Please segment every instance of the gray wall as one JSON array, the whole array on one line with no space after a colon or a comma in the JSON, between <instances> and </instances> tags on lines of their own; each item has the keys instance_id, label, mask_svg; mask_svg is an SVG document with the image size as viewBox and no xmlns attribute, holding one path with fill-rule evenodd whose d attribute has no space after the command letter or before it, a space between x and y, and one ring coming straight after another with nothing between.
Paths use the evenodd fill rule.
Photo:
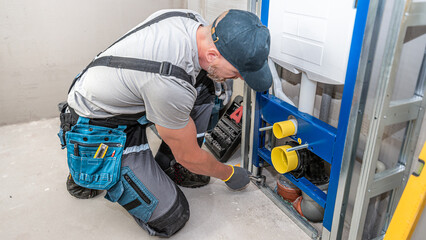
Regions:
<instances>
[{"instance_id":1,"label":"gray wall","mask_svg":"<svg viewBox=\"0 0 426 240\"><path fill-rule=\"evenodd\" d=\"M171 8L183 8L187 5L185 0L158 0L154 1L142 0L89 0L75 0L71 1L57 0L0 0L0 125L29 121L58 116L56 104L65 99L68 88L74 76L86 66L96 54L103 50L123 34L157 10Z\"/></svg>"}]
</instances>

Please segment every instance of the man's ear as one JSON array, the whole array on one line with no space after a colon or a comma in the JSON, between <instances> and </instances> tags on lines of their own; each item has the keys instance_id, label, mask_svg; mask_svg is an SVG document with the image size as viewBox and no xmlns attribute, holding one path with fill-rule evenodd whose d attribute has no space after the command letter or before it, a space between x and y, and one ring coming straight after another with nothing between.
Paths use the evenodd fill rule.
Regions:
<instances>
[{"instance_id":1,"label":"man's ear","mask_svg":"<svg viewBox=\"0 0 426 240\"><path fill-rule=\"evenodd\" d=\"M212 64L214 62L218 59L219 59L221 55L220 55L219 51L215 48L211 48L206 51L206 59L209 64Z\"/></svg>"}]
</instances>

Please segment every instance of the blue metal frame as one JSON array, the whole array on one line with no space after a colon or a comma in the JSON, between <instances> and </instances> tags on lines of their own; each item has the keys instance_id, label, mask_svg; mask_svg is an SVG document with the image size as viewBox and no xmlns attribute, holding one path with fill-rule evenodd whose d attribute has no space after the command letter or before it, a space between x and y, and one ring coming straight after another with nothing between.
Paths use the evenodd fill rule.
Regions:
<instances>
[{"instance_id":1,"label":"blue metal frame","mask_svg":"<svg viewBox=\"0 0 426 240\"><path fill-rule=\"evenodd\" d=\"M257 93L255 106L254 133L253 164L257 167L261 166L261 161L265 161L272 164L269 150L264 147L265 137L265 133L257 131L267 123L271 125L281 121L286 120L290 117L296 118L298 122L298 134L291 137L295 140L299 138L304 142L309 144L309 150L331 164L330 180L327 194L323 193L320 189L303 177L296 180L290 173L284 175L320 205L325 208L325 212L323 222L323 226L331 232L332 220L343 154L354 90L364 33L365 26L369 7L369 0L360 0L358 3L349 57L345 83L339 117L339 120L337 129L327 124L312 116L298 111L298 109L275 97L266 93ZM267 26L268 22L269 4L269 0L263 0L261 8L261 22Z\"/></svg>"},{"instance_id":2,"label":"blue metal frame","mask_svg":"<svg viewBox=\"0 0 426 240\"><path fill-rule=\"evenodd\" d=\"M268 26L269 7L269 0L262 0L261 5L261 22L266 26Z\"/></svg>"},{"instance_id":3,"label":"blue metal frame","mask_svg":"<svg viewBox=\"0 0 426 240\"><path fill-rule=\"evenodd\" d=\"M297 134L291 137L296 141L299 137L303 142L303 144L308 143L309 145L308 149L326 161L331 163L333 152L332 153L333 148L329 148L335 143L337 129L310 115L299 111L297 108L269 94L261 94L259 97L262 120L271 125L276 122L284 121L290 118L295 118L298 123L298 129ZM285 112L281 110L285 108Z\"/></svg>"}]
</instances>

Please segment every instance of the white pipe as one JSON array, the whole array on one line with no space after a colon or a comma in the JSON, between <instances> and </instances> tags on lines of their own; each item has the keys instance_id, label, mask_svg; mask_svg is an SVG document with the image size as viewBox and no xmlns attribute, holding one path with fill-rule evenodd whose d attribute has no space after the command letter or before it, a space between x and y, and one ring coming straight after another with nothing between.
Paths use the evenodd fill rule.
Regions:
<instances>
[{"instance_id":1,"label":"white pipe","mask_svg":"<svg viewBox=\"0 0 426 240\"><path fill-rule=\"evenodd\" d=\"M299 102L299 108L298 106L299 111L312 115L313 115L313 111L314 107L315 99L316 92L317 82L309 79L305 72L302 72L301 85L300 89Z\"/></svg>"},{"instance_id":2,"label":"white pipe","mask_svg":"<svg viewBox=\"0 0 426 240\"><path fill-rule=\"evenodd\" d=\"M270 57L268 60L268 64L270 68L271 74L272 72L273 81L273 85L274 95L278 98L292 105L292 106L296 106L295 105L285 94L282 89L281 81L280 77L279 77L274 63L272 59Z\"/></svg>"}]
</instances>

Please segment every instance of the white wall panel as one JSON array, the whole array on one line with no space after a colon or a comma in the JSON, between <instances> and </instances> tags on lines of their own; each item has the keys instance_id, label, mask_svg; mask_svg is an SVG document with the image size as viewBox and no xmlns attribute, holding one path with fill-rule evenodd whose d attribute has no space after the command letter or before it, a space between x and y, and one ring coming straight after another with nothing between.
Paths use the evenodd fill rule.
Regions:
<instances>
[{"instance_id":1,"label":"white wall panel","mask_svg":"<svg viewBox=\"0 0 426 240\"><path fill-rule=\"evenodd\" d=\"M273 60L282 66L296 73L300 71L306 72L309 78L316 81L333 84L344 84L356 9L353 8L354 0L270 0L268 22L268 26L271 32L271 51L270 55Z\"/></svg>"}]
</instances>

